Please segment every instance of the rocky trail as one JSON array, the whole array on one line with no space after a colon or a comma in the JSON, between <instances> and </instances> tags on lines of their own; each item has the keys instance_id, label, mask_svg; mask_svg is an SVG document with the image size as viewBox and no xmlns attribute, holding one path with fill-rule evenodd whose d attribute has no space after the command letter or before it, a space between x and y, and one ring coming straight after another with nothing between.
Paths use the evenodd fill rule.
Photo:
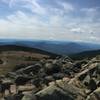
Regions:
<instances>
[{"instance_id":1,"label":"rocky trail","mask_svg":"<svg viewBox=\"0 0 100 100\"><path fill-rule=\"evenodd\" d=\"M67 56L63 57L56 57L55 59L45 58L38 61L31 65L27 66L23 68L21 67L18 69L11 71L13 72L7 72L9 73L4 76L2 74L0 77L0 90L1 98L0 100L100 100L100 56L95 57L91 59L73 60Z\"/></svg>"}]
</instances>

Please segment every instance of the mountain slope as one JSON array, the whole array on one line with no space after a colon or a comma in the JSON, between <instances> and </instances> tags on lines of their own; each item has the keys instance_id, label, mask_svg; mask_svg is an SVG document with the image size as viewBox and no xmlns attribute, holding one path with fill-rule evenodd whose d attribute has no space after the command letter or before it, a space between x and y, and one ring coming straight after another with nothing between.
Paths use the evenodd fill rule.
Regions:
<instances>
[{"instance_id":1,"label":"mountain slope","mask_svg":"<svg viewBox=\"0 0 100 100\"><path fill-rule=\"evenodd\" d=\"M0 48L0 75L3 74L7 74L7 72L11 71L17 68L24 67L30 65L32 65L36 62L44 59L45 58L55 58L57 55L58 57L58 55L51 53L49 53L49 52L34 48L22 46L10 45L1 45Z\"/></svg>"},{"instance_id":2,"label":"mountain slope","mask_svg":"<svg viewBox=\"0 0 100 100\"><path fill-rule=\"evenodd\" d=\"M100 49L100 45L99 44L87 43L80 42L66 41L54 41L40 40L0 40L0 45L8 45L6 44L10 45L14 45L28 47L35 48L49 52L56 54L62 55L66 55L78 53L86 51L97 50L99 50Z\"/></svg>"},{"instance_id":3,"label":"mountain slope","mask_svg":"<svg viewBox=\"0 0 100 100\"><path fill-rule=\"evenodd\" d=\"M23 51L30 52L37 53L50 56L58 56L56 54L52 53L42 50L35 48L28 47L24 46L10 45L1 45L0 48L0 52L4 51L2 52L7 51Z\"/></svg>"},{"instance_id":4,"label":"mountain slope","mask_svg":"<svg viewBox=\"0 0 100 100\"><path fill-rule=\"evenodd\" d=\"M70 57L75 60L75 59L77 60L80 59L78 60L82 59L87 58L92 58L96 56L100 55L100 50L93 50L91 51L87 51L75 54L69 55L69 57Z\"/></svg>"}]
</instances>

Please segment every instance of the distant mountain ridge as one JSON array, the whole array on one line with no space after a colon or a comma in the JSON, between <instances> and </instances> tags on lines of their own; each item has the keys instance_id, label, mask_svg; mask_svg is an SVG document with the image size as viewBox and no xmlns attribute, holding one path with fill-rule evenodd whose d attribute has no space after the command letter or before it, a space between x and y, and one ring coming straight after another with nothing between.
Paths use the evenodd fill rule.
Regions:
<instances>
[{"instance_id":1,"label":"distant mountain ridge","mask_svg":"<svg viewBox=\"0 0 100 100\"><path fill-rule=\"evenodd\" d=\"M7 39L0 39L0 45L12 45L21 46L35 48L49 52L56 54L63 55L67 55L79 53L86 51L99 50L100 50L100 44L85 43L81 42L66 41L54 41L40 40L21 40Z\"/></svg>"}]
</instances>

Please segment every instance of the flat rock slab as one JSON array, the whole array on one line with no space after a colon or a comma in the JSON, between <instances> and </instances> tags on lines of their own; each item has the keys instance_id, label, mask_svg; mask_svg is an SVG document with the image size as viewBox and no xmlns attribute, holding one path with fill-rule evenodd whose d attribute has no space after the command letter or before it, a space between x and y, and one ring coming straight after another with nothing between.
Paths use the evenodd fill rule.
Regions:
<instances>
[{"instance_id":1,"label":"flat rock slab","mask_svg":"<svg viewBox=\"0 0 100 100\"><path fill-rule=\"evenodd\" d=\"M82 92L83 91L78 88L73 86L74 85L65 84L62 82L60 82L54 85L52 85L42 90L37 93L36 94L38 100L84 100L85 94Z\"/></svg>"}]
</instances>

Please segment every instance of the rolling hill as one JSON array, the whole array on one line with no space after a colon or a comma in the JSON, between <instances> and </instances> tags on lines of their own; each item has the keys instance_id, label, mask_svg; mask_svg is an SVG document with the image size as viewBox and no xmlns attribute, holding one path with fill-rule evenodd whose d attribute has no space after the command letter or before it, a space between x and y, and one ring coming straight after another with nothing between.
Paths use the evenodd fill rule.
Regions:
<instances>
[{"instance_id":1,"label":"rolling hill","mask_svg":"<svg viewBox=\"0 0 100 100\"><path fill-rule=\"evenodd\" d=\"M43 55L52 56L58 56L56 54L46 51L35 48L23 46L13 45L1 45L0 48L0 52L9 51L19 51L30 52L39 54Z\"/></svg>"},{"instance_id":2,"label":"rolling hill","mask_svg":"<svg viewBox=\"0 0 100 100\"><path fill-rule=\"evenodd\" d=\"M89 58L90 59L96 56L100 55L100 50L94 50L90 51L86 51L79 53L70 55L68 56L75 60L81 60L79 59Z\"/></svg>"},{"instance_id":3,"label":"rolling hill","mask_svg":"<svg viewBox=\"0 0 100 100\"><path fill-rule=\"evenodd\" d=\"M43 60L45 58L55 58L57 55L58 57L58 55L45 51L39 49L28 47L22 46L10 45L6 44L8 45L1 45L0 48L0 75L4 74L2 75L4 75L13 70L17 68L23 67L34 64L35 63L38 61Z\"/></svg>"},{"instance_id":4,"label":"rolling hill","mask_svg":"<svg viewBox=\"0 0 100 100\"><path fill-rule=\"evenodd\" d=\"M49 41L45 40L22 40L8 39L2 39L1 38L0 43L1 46L6 45L11 45L22 46L26 47L35 48L45 51L60 55L67 55L79 53L86 51L99 50L100 50L100 44L87 43L81 42L66 41L51 41L47 40Z\"/></svg>"}]
</instances>

